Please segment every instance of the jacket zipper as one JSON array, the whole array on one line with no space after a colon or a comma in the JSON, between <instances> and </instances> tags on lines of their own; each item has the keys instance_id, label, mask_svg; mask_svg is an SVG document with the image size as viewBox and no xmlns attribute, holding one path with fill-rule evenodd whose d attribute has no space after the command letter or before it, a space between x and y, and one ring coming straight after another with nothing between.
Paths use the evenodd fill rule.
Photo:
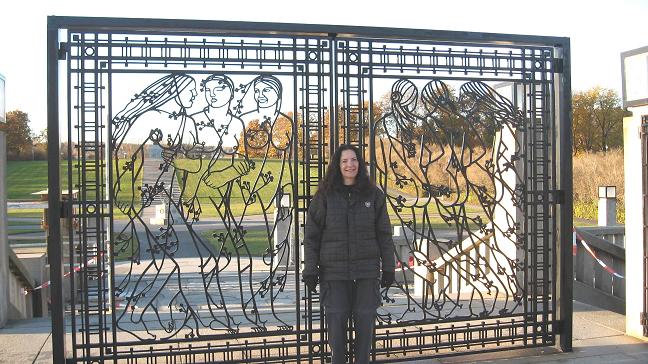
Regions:
<instances>
[{"instance_id":1,"label":"jacket zipper","mask_svg":"<svg viewBox=\"0 0 648 364\"><path fill-rule=\"evenodd\" d=\"M347 258L348 256L347 265L347 277L352 278L350 270L351 264L350 241L350 204L351 194L350 190L347 194L346 198L347 202L346 216L347 220L346 227L347 252Z\"/></svg>"}]
</instances>

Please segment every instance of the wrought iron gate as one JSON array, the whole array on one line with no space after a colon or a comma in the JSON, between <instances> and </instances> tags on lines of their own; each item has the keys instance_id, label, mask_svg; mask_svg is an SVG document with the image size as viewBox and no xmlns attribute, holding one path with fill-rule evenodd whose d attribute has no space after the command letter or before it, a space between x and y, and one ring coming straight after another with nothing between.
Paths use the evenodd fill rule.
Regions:
<instances>
[{"instance_id":1,"label":"wrought iron gate","mask_svg":"<svg viewBox=\"0 0 648 364\"><path fill-rule=\"evenodd\" d=\"M371 175L387 195L395 232L397 284L381 292L384 304L379 311L373 359L387 361L557 344L560 333L564 350L571 346L570 243L571 230L569 42L560 38L369 28L226 22L49 17L49 71L50 191L77 190L79 196L62 202L56 192L50 195L50 220L67 222L50 230L50 255L55 293L52 298L55 356L72 361L153 361L273 362L326 361L330 354L317 295L308 295L300 279L300 243L305 213L333 149L340 143L357 144L370 164Z\"/></svg>"}]
</instances>

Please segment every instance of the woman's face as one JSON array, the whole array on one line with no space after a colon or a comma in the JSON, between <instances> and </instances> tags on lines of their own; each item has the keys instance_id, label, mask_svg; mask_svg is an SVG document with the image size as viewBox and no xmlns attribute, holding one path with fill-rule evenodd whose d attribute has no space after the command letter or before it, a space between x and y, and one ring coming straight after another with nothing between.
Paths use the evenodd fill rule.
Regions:
<instances>
[{"instance_id":1,"label":"woman's face","mask_svg":"<svg viewBox=\"0 0 648 364\"><path fill-rule=\"evenodd\" d=\"M341 152L340 165L340 170L345 184L354 184L358 173L359 163L356 154L353 150L345 150Z\"/></svg>"},{"instance_id":2,"label":"woman's face","mask_svg":"<svg viewBox=\"0 0 648 364\"><path fill-rule=\"evenodd\" d=\"M218 108L222 107L226 105L231 101L233 94L232 90L228 84L222 80L215 79L210 81L205 84L205 98L208 104L213 108Z\"/></svg>"},{"instance_id":3,"label":"woman's face","mask_svg":"<svg viewBox=\"0 0 648 364\"><path fill-rule=\"evenodd\" d=\"M178 96L179 101L181 106L185 108L190 108L193 104L194 101L197 94L196 88L196 84L194 80L192 80L189 85L182 90Z\"/></svg>"},{"instance_id":4,"label":"woman's face","mask_svg":"<svg viewBox=\"0 0 648 364\"><path fill-rule=\"evenodd\" d=\"M259 108L268 108L274 106L278 101L279 96L276 91L272 86L267 83L263 82L258 82L254 87L254 96Z\"/></svg>"}]
</instances>

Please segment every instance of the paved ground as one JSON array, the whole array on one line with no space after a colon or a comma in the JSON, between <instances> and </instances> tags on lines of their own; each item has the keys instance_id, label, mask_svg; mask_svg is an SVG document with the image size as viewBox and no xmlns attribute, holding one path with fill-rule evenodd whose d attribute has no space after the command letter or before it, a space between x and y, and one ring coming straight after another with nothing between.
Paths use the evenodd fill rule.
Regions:
<instances>
[{"instance_id":1,"label":"paved ground","mask_svg":"<svg viewBox=\"0 0 648 364\"><path fill-rule=\"evenodd\" d=\"M491 363L648 363L648 342L625 336L623 330L625 316L606 311L575 301L573 352L563 353L554 348L528 349L485 354L479 354L430 360L417 360L413 358L408 362L417 364L430 363L468 363L472 362ZM29 320L9 322L4 328L0 329L0 363L52 363L51 326L49 319L40 318Z\"/></svg>"}]
</instances>

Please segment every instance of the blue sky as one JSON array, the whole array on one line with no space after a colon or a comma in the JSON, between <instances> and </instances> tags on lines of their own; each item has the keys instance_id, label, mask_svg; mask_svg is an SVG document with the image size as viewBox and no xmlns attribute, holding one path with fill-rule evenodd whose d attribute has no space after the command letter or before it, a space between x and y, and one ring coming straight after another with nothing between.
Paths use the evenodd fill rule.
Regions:
<instances>
[{"instance_id":1,"label":"blue sky","mask_svg":"<svg viewBox=\"0 0 648 364\"><path fill-rule=\"evenodd\" d=\"M129 1L115 0L102 2L62 0L38 1L21 0L1 3L0 8L0 73L6 77L6 107L8 111L19 109L30 115L32 131L37 132L46 127L46 19L48 15L77 16L135 17L272 22L371 26L541 35L570 37L572 48L572 87L575 92L598 85L621 92L620 52L648 45L648 34L645 25L648 14L648 0L585 1L563 0L523 1L471 1L465 0L443 1L359 1L338 0L316 1L262 1L256 0L234 1Z\"/></svg>"}]
</instances>

